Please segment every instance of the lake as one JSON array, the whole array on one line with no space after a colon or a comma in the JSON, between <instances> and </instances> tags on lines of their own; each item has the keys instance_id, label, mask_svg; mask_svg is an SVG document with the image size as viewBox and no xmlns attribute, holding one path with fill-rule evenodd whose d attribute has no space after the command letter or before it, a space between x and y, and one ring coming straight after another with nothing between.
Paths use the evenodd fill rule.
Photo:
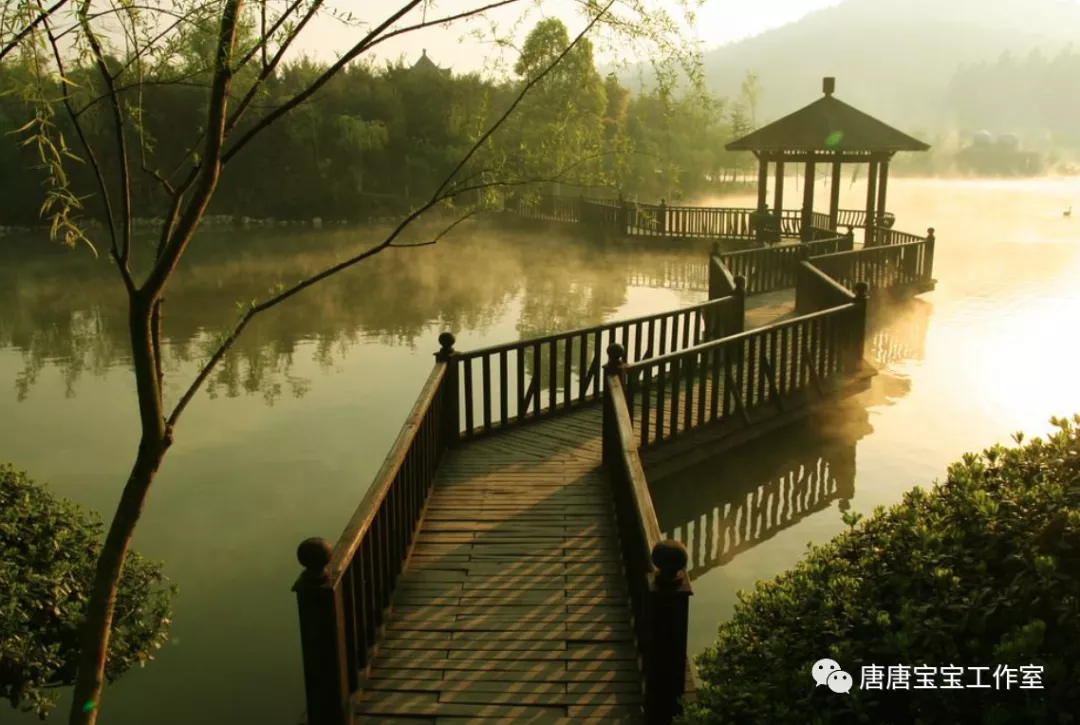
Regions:
<instances>
[{"instance_id":1,"label":"lake","mask_svg":"<svg viewBox=\"0 0 1080 725\"><path fill-rule=\"evenodd\" d=\"M593 249L559 233L528 234L464 225L434 246L388 251L255 321L210 384L187 410L151 495L133 545L140 553L165 561L167 575L180 586L170 644L147 669L130 673L107 692L103 707L106 723L295 723L303 705L296 609L290 587L299 571L294 548L306 536L336 537L366 490L430 370L439 332L453 330L461 350L700 302L705 292L657 287L667 270L702 261L707 244L641 249L622 244ZM822 542L842 530L841 509L866 513L942 476L948 463L1020 431L1044 432L1049 417L1080 411L1075 328L1080 315L1080 219L1063 218L1061 211L1080 199L1080 180L950 181L895 178L889 188L897 229L914 232L936 227L935 292L900 306L875 326L873 362L881 369L870 390L816 417L655 485L654 495L662 528L692 548L691 645L703 649L734 604L735 593L796 563L809 541ZM109 518L135 452L138 424L125 339L125 314L114 271L84 250L15 255L0 239L0 457ZM181 395L217 334L236 318L236 303L264 295L278 283L294 281L377 239L377 230L286 230L204 233L166 296L165 362L169 400ZM844 207L863 206L859 187L842 190ZM746 196L701 203L752 206ZM788 207L802 195L789 187Z\"/></svg>"}]
</instances>

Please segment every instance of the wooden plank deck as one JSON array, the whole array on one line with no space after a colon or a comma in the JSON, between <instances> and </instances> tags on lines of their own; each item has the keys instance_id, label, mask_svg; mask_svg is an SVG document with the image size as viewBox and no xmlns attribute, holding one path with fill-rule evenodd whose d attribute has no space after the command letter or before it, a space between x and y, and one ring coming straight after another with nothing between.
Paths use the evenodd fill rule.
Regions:
<instances>
[{"instance_id":1,"label":"wooden plank deck","mask_svg":"<svg viewBox=\"0 0 1080 725\"><path fill-rule=\"evenodd\" d=\"M399 581L385 637L353 706L357 723L444 722L643 722L641 683L610 493L600 467L600 410L596 407L465 444L443 463L405 572Z\"/></svg>"},{"instance_id":2,"label":"wooden plank deck","mask_svg":"<svg viewBox=\"0 0 1080 725\"><path fill-rule=\"evenodd\" d=\"M441 466L406 568L397 585L385 636L353 702L355 723L532 722L573 723L643 723L641 680L611 496L601 466L601 406L591 406L471 441L452 451ZM790 313L792 294L763 295L752 318L758 327ZM670 397L663 416L664 429L671 432ZM697 395L690 405L696 419ZM683 392L679 411L686 410Z\"/></svg>"}]
</instances>

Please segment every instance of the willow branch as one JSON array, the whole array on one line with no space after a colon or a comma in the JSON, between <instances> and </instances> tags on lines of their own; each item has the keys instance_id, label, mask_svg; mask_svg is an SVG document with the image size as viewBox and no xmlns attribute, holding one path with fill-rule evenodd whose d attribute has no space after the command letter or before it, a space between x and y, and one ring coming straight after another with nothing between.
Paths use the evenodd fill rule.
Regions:
<instances>
[{"instance_id":1,"label":"willow branch","mask_svg":"<svg viewBox=\"0 0 1080 725\"><path fill-rule=\"evenodd\" d=\"M250 307L220 344L181 396L167 419L167 429L171 430L212 371L226 354L252 319L257 315L278 305L306 289L389 248L405 229L428 210L447 198L470 188L478 189L498 185L493 183L466 188L450 194L443 193L464 165L508 119L511 113L538 82L548 75L585 36L613 4L615 0L610 0L607 4L572 41L541 73L524 85L507 111L498 118L472 146L463 159L445 179L434 194L426 202L403 218L400 222L382 242L305 279L274 296Z\"/></svg>"},{"instance_id":2,"label":"willow branch","mask_svg":"<svg viewBox=\"0 0 1080 725\"><path fill-rule=\"evenodd\" d=\"M24 27L9 41L0 50L0 61L15 49L36 27L45 23L57 12L63 8L70 0L58 0L53 5L48 8L42 9L36 17Z\"/></svg>"},{"instance_id":3,"label":"willow branch","mask_svg":"<svg viewBox=\"0 0 1080 725\"><path fill-rule=\"evenodd\" d=\"M132 231L132 202L130 180L130 172L123 112L114 79L108 68L101 45L87 18L90 0L84 0L78 12L78 17L93 54L95 64L106 86L110 99L111 114L116 138L120 180L122 238L117 261L127 269L130 250Z\"/></svg>"},{"instance_id":4,"label":"willow branch","mask_svg":"<svg viewBox=\"0 0 1080 725\"><path fill-rule=\"evenodd\" d=\"M60 77L61 95L63 104L92 170L100 193L111 240L110 253L117 265L123 283L129 294L135 291L135 284L127 264L121 263L120 254L115 226L115 217L108 188L101 165L87 136L75 108L72 103L69 91L64 80L67 76L66 68L59 48L59 43L46 18L43 24L52 54L57 64L57 71Z\"/></svg>"}]
</instances>

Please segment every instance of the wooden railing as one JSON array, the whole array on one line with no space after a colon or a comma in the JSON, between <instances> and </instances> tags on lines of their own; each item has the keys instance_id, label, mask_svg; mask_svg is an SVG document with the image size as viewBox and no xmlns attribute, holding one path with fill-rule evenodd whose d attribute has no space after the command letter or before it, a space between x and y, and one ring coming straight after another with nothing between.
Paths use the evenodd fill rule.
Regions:
<instances>
[{"instance_id":1,"label":"wooden railing","mask_svg":"<svg viewBox=\"0 0 1080 725\"><path fill-rule=\"evenodd\" d=\"M640 458L623 385L624 349L618 343L608 347L608 361L604 368L606 393L603 400L602 455L615 503L616 519L643 678L645 722L665 725L680 713L680 699L686 691L690 672L688 661L689 598L693 591L686 570L689 554L681 543L663 540Z\"/></svg>"},{"instance_id":2,"label":"wooden railing","mask_svg":"<svg viewBox=\"0 0 1080 725\"><path fill-rule=\"evenodd\" d=\"M598 231L630 236L677 238L703 237L736 240L771 240L778 236L782 238L802 238L803 214L801 209L772 210L773 217L762 229L761 239L754 221L756 209L667 205L663 199L657 204L625 200L543 194L537 203L512 202L507 208L525 219L552 222L580 223ZM838 224L833 228L829 214L813 211L810 216L811 229L806 236L811 240L836 236L836 229L843 227L865 227L866 214L864 210L840 209L838 213ZM881 216L881 229L891 228L895 219L893 214L887 213Z\"/></svg>"},{"instance_id":3,"label":"wooden railing","mask_svg":"<svg viewBox=\"0 0 1080 725\"><path fill-rule=\"evenodd\" d=\"M831 232L831 236L836 236L836 232L832 229L830 216L827 214L819 212L811 212L811 226L824 231Z\"/></svg>"},{"instance_id":4,"label":"wooden railing","mask_svg":"<svg viewBox=\"0 0 1080 725\"><path fill-rule=\"evenodd\" d=\"M815 266L815 262L804 260L797 266L795 308L796 314L807 314L855 302L856 294L827 275Z\"/></svg>"},{"instance_id":5,"label":"wooden railing","mask_svg":"<svg viewBox=\"0 0 1080 725\"><path fill-rule=\"evenodd\" d=\"M461 390L461 431L466 438L504 428L509 425L575 409L579 405L596 399L600 392L603 347L619 341L635 361L684 349L741 330L744 305L743 298L735 295L672 311L607 323L601 325L488 347L468 352L455 353L451 373Z\"/></svg>"},{"instance_id":6,"label":"wooden railing","mask_svg":"<svg viewBox=\"0 0 1080 725\"><path fill-rule=\"evenodd\" d=\"M823 273L842 285L850 288L858 281L865 281L871 289L881 289L932 283L932 274L935 239L932 233L928 238L919 241L885 246L877 246L815 257L812 262Z\"/></svg>"},{"instance_id":7,"label":"wooden railing","mask_svg":"<svg viewBox=\"0 0 1080 725\"><path fill-rule=\"evenodd\" d=\"M357 689L359 672L367 665L380 634L395 586L407 558L441 458L455 436L451 434L456 406L456 391L449 373L454 337L443 332L435 366L389 454L338 541L334 545L322 538L307 539L298 546L297 557L304 570L294 586L298 603L308 725L351 725L349 699Z\"/></svg>"},{"instance_id":8,"label":"wooden railing","mask_svg":"<svg viewBox=\"0 0 1080 725\"><path fill-rule=\"evenodd\" d=\"M917 235L890 229L880 228L874 231L873 246L885 246L912 243L925 241L928 237L933 236L934 232L932 228L928 230L928 234L925 238Z\"/></svg>"},{"instance_id":9,"label":"wooden railing","mask_svg":"<svg viewBox=\"0 0 1080 725\"><path fill-rule=\"evenodd\" d=\"M838 209L837 228L843 227L866 228L866 210ZM895 219L895 214L887 212L881 216L881 227L886 228L890 228L894 225Z\"/></svg>"},{"instance_id":10,"label":"wooden railing","mask_svg":"<svg viewBox=\"0 0 1080 725\"><path fill-rule=\"evenodd\" d=\"M722 253L714 246L713 256L718 256L732 273L746 279L746 295L753 295L766 293L789 288L795 286L797 265L802 259L852 249L854 239L850 236L842 236L808 243L780 245L734 252Z\"/></svg>"},{"instance_id":11,"label":"wooden railing","mask_svg":"<svg viewBox=\"0 0 1080 725\"><path fill-rule=\"evenodd\" d=\"M633 422L639 434L641 449L660 443L692 429L737 416L749 426L751 413L758 407L776 406L783 411L792 396L813 388L821 392L831 378L861 370L866 326L866 287L860 284L854 302L704 344L682 351L628 365L626 369L627 393Z\"/></svg>"}]
</instances>

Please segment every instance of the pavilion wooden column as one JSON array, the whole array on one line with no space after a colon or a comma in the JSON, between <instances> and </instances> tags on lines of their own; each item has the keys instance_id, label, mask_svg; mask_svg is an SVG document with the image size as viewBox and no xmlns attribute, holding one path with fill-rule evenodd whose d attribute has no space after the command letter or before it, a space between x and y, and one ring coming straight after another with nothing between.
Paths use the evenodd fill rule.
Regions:
<instances>
[{"instance_id":1,"label":"pavilion wooden column","mask_svg":"<svg viewBox=\"0 0 1080 725\"><path fill-rule=\"evenodd\" d=\"M879 172L879 177L877 193L876 214L875 227L879 228L883 226L884 216L886 213L886 195L890 160L886 158L880 163Z\"/></svg>"},{"instance_id":2,"label":"pavilion wooden column","mask_svg":"<svg viewBox=\"0 0 1080 725\"><path fill-rule=\"evenodd\" d=\"M783 193L785 166L784 162L778 160L775 164L775 177L774 200L774 212L779 216L783 208Z\"/></svg>"},{"instance_id":3,"label":"pavilion wooden column","mask_svg":"<svg viewBox=\"0 0 1080 725\"><path fill-rule=\"evenodd\" d=\"M760 153L759 158L758 188L757 209L758 214L763 214L767 207L768 160L764 153ZM765 236L765 231L759 221L755 229L755 237L758 242L764 241Z\"/></svg>"},{"instance_id":4,"label":"pavilion wooden column","mask_svg":"<svg viewBox=\"0 0 1080 725\"><path fill-rule=\"evenodd\" d=\"M830 193L830 205L829 209L830 221L830 226L833 230L837 230L838 222L840 189L842 165L841 161L834 161L832 167L832 171Z\"/></svg>"},{"instance_id":5,"label":"pavilion wooden column","mask_svg":"<svg viewBox=\"0 0 1080 725\"><path fill-rule=\"evenodd\" d=\"M806 164L804 180L804 196L802 210L802 218L800 232L800 237L802 241L809 241L812 237L812 232L811 228L813 208L813 201L815 181L815 158L811 155Z\"/></svg>"},{"instance_id":6,"label":"pavilion wooden column","mask_svg":"<svg viewBox=\"0 0 1080 725\"><path fill-rule=\"evenodd\" d=\"M875 238L875 225L876 215L875 208L878 171L879 163L877 158L873 158L869 163L866 209L864 245L866 247L874 246Z\"/></svg>"}]
</instances>

